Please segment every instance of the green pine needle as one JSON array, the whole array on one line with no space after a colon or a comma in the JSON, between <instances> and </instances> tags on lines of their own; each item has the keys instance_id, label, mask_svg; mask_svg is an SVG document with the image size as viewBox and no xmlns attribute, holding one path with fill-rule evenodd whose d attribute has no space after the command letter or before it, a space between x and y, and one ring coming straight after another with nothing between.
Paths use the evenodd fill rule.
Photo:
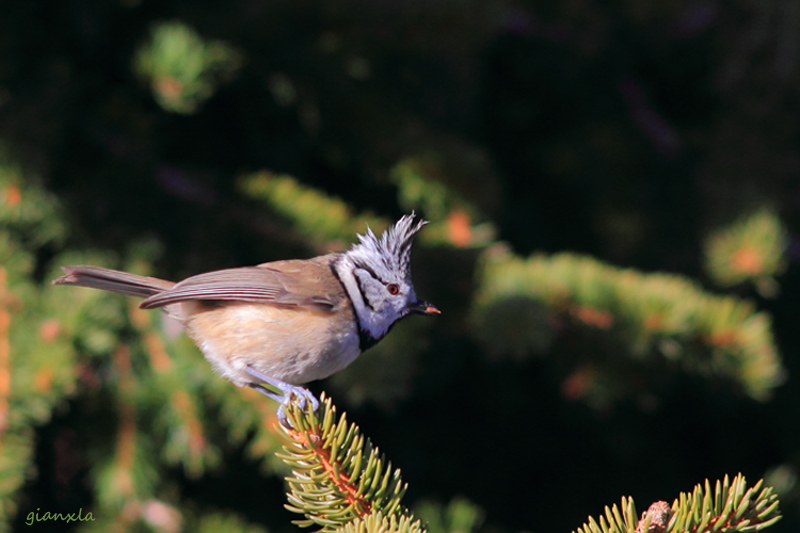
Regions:
<instances>
[{"instance_id":1,"label":"green pine needle","mask_svg":"<svg viewBox=\"0 0 800 533\"><path fill-rule=\"evenodd\" d=\"M287 478L289 489L287 509L306 516L306 520L296 520L296 524L303 527L322 526L322 531L333 531L348 524L359 531L385 531L384 520L395 532L395 526L412 533L422 527L408 522L409 512L399 504L408 486L402 482L399 470L393 468L353 423L348 424L345 415L338 417L331 400L323 395L321 410L313 414L294 403L285 410L290 427L280 426L291 442L284 447L285 453L277 454L292 470L292 475ZM363 520L358 526L353 520Z\"/></svg>"},{"instance_id":2,"label":"green pine needle","mask_svg":"<svg viewBox=\"0 0 800 533\"><path fill-rule=\"evenodd\" d=\"M666 502L656 502L637 521L635 507L632 499L623 497L621 505L622 513L616 505L605 509L605 516L601 516L599 521L592 517L574 533L709 533L713 532L746 533L765 529L780 520L779 502L771 487L762 488L763 479L748 490L744 476L739 474L731 480L726 475L722 482L717 481L712 494L710 481L706 480L704 485L698 484L691 493L681 493L669 509Z\"/></svg>"},{"instance_id":3,"label":"green pine needle","mask_svg":"<svg viewBox=\"0 0 800 533\"><path fill-rule=\"evenodd\" d=\"M420 520L416 520L412 517L400 515L391 515L389 518L380 512L375 512L363 518L359 518L336 529L336 533L424 533L425 529L422 525Z\"/></svg>"}]
</instances>

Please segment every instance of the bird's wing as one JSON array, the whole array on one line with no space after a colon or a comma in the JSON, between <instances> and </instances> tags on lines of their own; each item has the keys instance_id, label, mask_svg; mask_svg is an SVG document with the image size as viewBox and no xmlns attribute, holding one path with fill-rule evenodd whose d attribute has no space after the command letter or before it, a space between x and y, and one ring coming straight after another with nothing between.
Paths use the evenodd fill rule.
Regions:
<instances>
[{"instance_id":1,"label":"bird's wing","mask_svg":"<svg viewBox=\"0 0 800 533\"><path fill-rule=\"evenodd\" d=\"M318 310L333 310L345 296L343 288L331 271L330 261L325 261L323 257L316 260L301 260L279 261L256 266L227 269L200 274L186 279L178 283L172 288L161 292L146 299L140 304L140 308L149 309L185 301L199 300L263 302L284 306L312 308Z\"/></svg>"}]
</instances>

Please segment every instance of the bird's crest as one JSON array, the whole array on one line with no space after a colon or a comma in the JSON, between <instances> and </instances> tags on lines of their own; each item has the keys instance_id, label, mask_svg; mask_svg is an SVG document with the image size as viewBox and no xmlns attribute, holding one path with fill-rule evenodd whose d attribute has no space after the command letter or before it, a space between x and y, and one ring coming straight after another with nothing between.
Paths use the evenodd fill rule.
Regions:
<instances>
[{"instance_id":1,"label":"bird's crest","mask_svg":"<svg viewBox=\"0 0 800 533\"><path fill-rule=\"evenodd\" d=\"M415 221L415 214L413 213L404 216L384 232L379 239L369 227L364 235L358 234L359 243L354 245L349 252L355 263L365 262L374 266L376 262L389 271L399 272L404 276L409 275L410 254L413 238L428 222L421 219Z\"/></svg>"}]
</instances>

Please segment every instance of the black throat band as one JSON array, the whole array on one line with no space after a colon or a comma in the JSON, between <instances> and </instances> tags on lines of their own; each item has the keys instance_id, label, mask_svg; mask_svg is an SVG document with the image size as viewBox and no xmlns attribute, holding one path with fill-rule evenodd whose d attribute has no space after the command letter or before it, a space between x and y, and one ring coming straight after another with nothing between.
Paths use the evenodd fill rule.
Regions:
<instances>
[{"instance_id":1,"label":"black throat band","mask_svg":"<svg viewBox=\"0 0 800 533\"><path fill-rule=\"evenodd\" d=\"M358 314L352 301L352 297L347 288L342 281L339 275L336 266L342 257L337 257L330 265L331 272L341 285L346 295L354 317L359 338L359 349L362 353L376 344L382 339L376 339L367 331L362 328ZM354 278L359 291L362 295L365 305L369 305L364 296L358 279L354 274Z\"/></svg>"}]
</instances>

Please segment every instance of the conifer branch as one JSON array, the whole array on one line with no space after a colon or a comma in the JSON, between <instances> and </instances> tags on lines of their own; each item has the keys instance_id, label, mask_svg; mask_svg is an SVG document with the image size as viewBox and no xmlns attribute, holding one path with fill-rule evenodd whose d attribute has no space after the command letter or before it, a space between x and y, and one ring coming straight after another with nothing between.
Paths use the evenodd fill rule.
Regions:
<instances>
[{"instance_id":1,"label":"conifer branch","mask_svg":"<svg viewBox=\"0 0 800 533\"><path fill-rule=\"evenodd\" d=\"M164 342L154 329L152 325L152 319L150 313L138 307L138 302L134 299L129 299L127 307L128 316L132 324L141 335L152 369L158 374L163 374L168 372L172 368L173 364L167 352Z\"/></svg>"},{"instance_id":2,"label":"conifer branch","mask_svg":"<svg viewBox=\"0 0 800 533\"><path fill-rule=\"evenodd\" d=\"M287 420L292 427L280 426L291 442L284 447L285 453L277 454L292 470L292 475L287 478L289 489L287 510L306 515L306 520L296 520L295 524L305 527L316 525L322 526L322 531L333 531L356 520L364 520L363 525L350 525L358 531L382 531L385 519L392 525L412 528L402 520L410 514L399 504L408 486L402 482L399 469L392 470L391 465L367 439L361 435L359 428L353 423L348 424L345 415L339 417L330 399L322 395L320 414L302 409L295 403L286 408Z\"/></svg>"},{"instance_id":3,"label":"conifer branch","mask_svg":"<svg viewBox=\"0 0 800 533\"><path fill-rule=\"evenodd\" d=\"M647 274L628 269L621 269L588 257L564 253L552 256L536 255L524 259L498 247L486 250L481 282L473 309L476 334L492 351L522 354L549 350L559 332L566 331L602 338L613 347L624 346L630 361L643 361L654 356L680 363L684 369L701 374L713 374L733 379L753 398L763 400L785 379L785 372L772 335L769 314L756 311L753 303L738 298L713 295L686 278L658 273ZM625 383L617 382L614 388L623 391ZM620 374L615 367L606 375Z\"/></svg>"},{"instance_id":4,"label":"conifer branch","mask_svg":"<svg viewBox=\"0 0 800 533\"><path fill-rule=\"evenodd\" d=\"M219 84L233 77L241 63L240 54L230 45L225 42L205 39L186 24L179 22L165 22L153 27L149 41L140 46L136 54L133 67L137 74L150 85L154 98L165 111L183 114L192 114L201 106L204 101L211 97Z\"/></svg>"},{"instance_id":5,"label":"conifer branch","mask_svg":"<svg viewBox=\"0 0 800 533\"><path fill-rule=\"evenodd\" d=\"M368 212L357 214L341 199L324 194L316 189L303 185L295 177L263 171L254 174L242 176L238 181L238 188L247 195L259 201L292 222L294 230L312 243L324 249L332 242L347 243L354 242L356 233L362 232L367 225L377 232L389 226L389 221Z\"/></svg>"},{"instance_id":6,"label":"conifer branch","mask_svg":"<svg viewBox=\"0 0 800 533\"><path fill-rule=\"evenodd\" d=\"M164 427L166 440L163 446L163 456L169 464L182 464L188 477L197 478L209 467L214 467L218 462L219 458L216 448L207 437L203 421L204 414L202 396L196 387L187 386L185 369L170 355L164 338L160 336L153 321L154 316L139 308L135 300L130 299L127 306L129 320L140 335L143 355L147 357L152 373L144 383L153 386L153 390L165 404L158 417L160 425ZM180 358L180 354L175 353L176 360Z\"/></svg>"},{"instance_id":7,"label":"conifer branch","mask_svg":"<svg viewBox=\"0 0 800 533\"><path fill-rule=\"evenodd\" d=\"M9 405L9 401L11 386L11 375L9 329L11 318L11 314L7 308L6 283L6 270L0 266L0 436L4 432L8 425Z\"/></svg>"},{"instance_id":8,"label":"conifer branch","mask_svg":"<svg viewBox=\"0 0 800 533\"><path fill-rule=\"evenodd\" d=\"M771 209L764 208L743 218L728 226L714 231L706 240L704 246L706 269L709 275L715 283L723 287L729 287L747 282L751 282L763 297L775 297L779 289L775 277L785 271L787 264L786 252L789 244L788 232L781 222L777 214Z\"/></svg>"},{"instance_id":9,"label":"conifer branch","mask_svg":"<svg viewBox=\"0 0 800 533\"><path fill-rule=\"evenodd\" d=\"M388 517L380 512L375 512L363 518L358 518L336 529L336 533L424 533L425 529L420 520L409 516L399 515L392 515Z\"/></svg>"},{"instance_id":10,"label":"conifer branch","mask_svg":"<svg viewBox=\"0 0 800 533\"><path fill-rule=\"evenodd\" d=\"M591 518L573 533L701 533L724 532L748 533L762 530L773 525L781 519L778 497L770 486L762 488L763 480L759 480L753 487L747 489L745 477L739 473L731 482L727 474L721 482L717 480L713 492L707 479L703 485L698 484L691 493L681 493L670 508L665 502L655 502L637 522L635 506L632 498L623 497L619 508L615 505L605 508L605 514L598 520Z\"/></svg>"},{"instance_id":11,"label":"conifer branch","mask_svg":"<svg viewBox=\"0 0 800 533\"><path fill-rule=\"evenodd\" d=\"M130 351L125 345L120 345L115 352L114 357L115 366L119 375L119 386L118 411L119 415L117 437L113 466L115 473L113 477L113 485L119 501L123 501L135 492L131 474L135 460L135 455L137 443L137 426L135 416L135 407L132 401L135 384L134 378L131 372Z\"/></svg>"}]
</instances>

